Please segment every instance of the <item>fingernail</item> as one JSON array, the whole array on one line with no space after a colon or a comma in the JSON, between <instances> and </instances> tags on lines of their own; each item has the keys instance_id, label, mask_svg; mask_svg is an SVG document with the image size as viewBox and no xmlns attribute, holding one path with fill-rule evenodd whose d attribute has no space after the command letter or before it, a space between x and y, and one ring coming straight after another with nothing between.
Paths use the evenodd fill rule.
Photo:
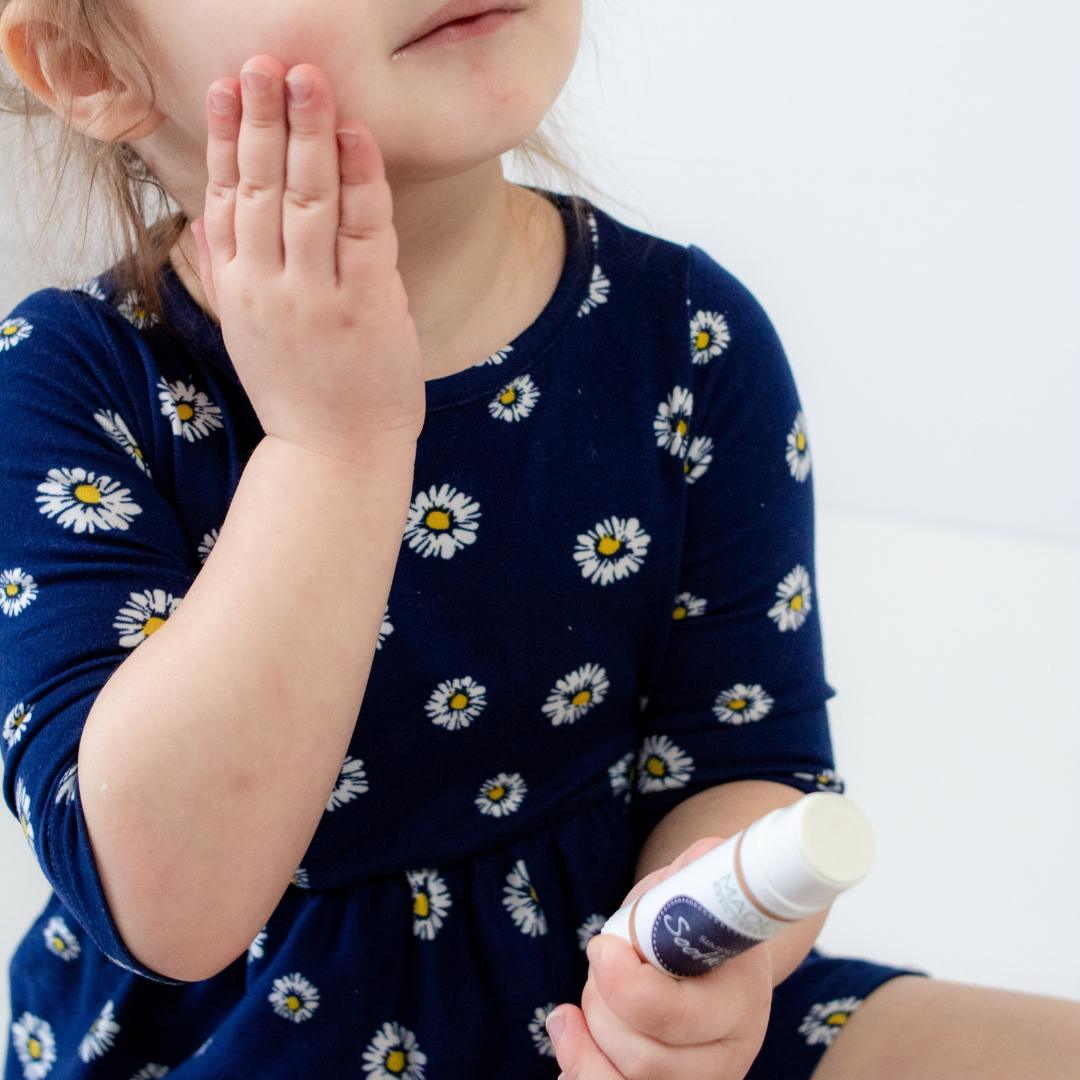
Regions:
<instances>
[{"instance_id":1,"label":"fingernail","mask_svg":"<svg viewBox=\"0 0 1080 1080\"><path fill-rule=\"evenodd\" d=\"M260 94L264 92L268 89L270 82L270 76L265 72L256 69L248 71L243 74L243 81L245 86L251 93Z\"/></svg>"},{"instance_id":2,"label":"fingernail","mask_svg":"<svg viewBox=\"0 0 1080 1080\"><path fill-rule=\"evenodd\" d=\"M235 95L232 91L225 89L214 89L210 95L212 108L216 112L222 114L230 113L235 105L236 101Z\"/></svg>"},{"instance_id":3,"label":"fingernail","mask_svg":"<svg viewBox=\"0 0 1080 1080\"><path fill-rule=\"evenodd\" d=\"M299 104L307 100L310 96L312 87L310 81L300 76L288 76L286 80L289 98L292 103Z\"/></svg>"},{"instance_id":4,"label":"fingernail","mask_svg":"<svg viewBox=\"0 0 1080 1080\"><path fill-rule=\"evenodd\" d=\"M546 1029L553 1043L557 1043L565 1027L566 1019L563 1013L556 1010L549 1015L546 1020Z\"/></svg>"},{"instance_id":5,"label":"fingernail","mask_svg":"<svg viewBox=\"0 0 1080 1080\"><path fill-rule=\"evenodd\" d=\"M342 148L346 150L354 149L358 145L359 137L355 131L346 129L336 131Z\"/></svg>"},{"instance_id":6,"label":"fingernail","mask_svg":"<svg viewBox=\"0 0 1080 1080\"><path fill-rule=\"evenodd\" d=\"M598 935L594 935L589 941L586 950L586 954L588 959L591 963L598 964L601 960L603 945Z\"/></svg>"}]
</instances>

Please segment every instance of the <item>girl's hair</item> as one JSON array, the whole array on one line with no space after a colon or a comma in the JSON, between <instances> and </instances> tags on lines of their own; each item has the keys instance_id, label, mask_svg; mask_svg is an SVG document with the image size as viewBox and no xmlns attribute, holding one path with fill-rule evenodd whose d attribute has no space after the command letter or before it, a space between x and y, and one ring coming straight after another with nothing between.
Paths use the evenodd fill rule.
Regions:
<instances>
[{"instance_id":1,"label":"girl's hair","mask_svg":"<svg viewBox=\"0 0 1080 1080\"><path fill-rule=\"evenodd\" d=\"M83 244L90 216L89 203L99 171L103 174L107 242L115 248L117 235L122 236L123 250L114 254L117 286L123 291L134 290L136 303L147 313L165 318L157 276L188 219L131 144L118 139L108 143L83 134L70 124L70 102L61 118L43 103L12 73L8 79L0 78L0 112L23 117L41 174L51 172L55 182L52 199L31 250L40 251L39 242L53 215L69 160L75 156L85 181L86 209L83 219ZM27 49L46 44L55 24L74 41L83 43L74 62L85 64L87 71L107 70L122 58L124 69L141 71L153 103L157 100L153 77L145 58L144 47L122 0L32 0L36 17L27 24ZM586 188L609 199L567 161L573 154L571 139L553 137L540 128L512 150L516 160L523 159L538 185L545 186L541 177L544 166L552 170L570 193ZM52 170L43 164L39 145L32 140L35 119L49 120L56 135L56 159ZM582 242L587 228L588 209L579 198L571 199L574 242ZM150 202L165 210L152 216ZM546 119L561 123L553 110ZM12 0L0 0L1 13Z\"/></svg>"}]
</instances>

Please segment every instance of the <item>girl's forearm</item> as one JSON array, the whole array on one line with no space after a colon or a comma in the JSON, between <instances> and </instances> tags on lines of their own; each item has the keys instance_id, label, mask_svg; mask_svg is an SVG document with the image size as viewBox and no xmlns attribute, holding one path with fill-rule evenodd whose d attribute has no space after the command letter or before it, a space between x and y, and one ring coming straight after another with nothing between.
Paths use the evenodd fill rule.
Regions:
<instances>
[{"instance_id":1,"label":"girl's forearm","mask_svg":"<svg viewBox=\"0 0 1080 1080\"><path fill-rule=\"evenodd\" d=\"M668 864L697 839L707 836L731 836L775 808L787 805L801 798L806 793L789 785L764 780L738 780L719 785L697 793L679 803L659 821L647 838L639 855L634 879L635 883L652 871ZM814 915L793 923L762 943L771 956L774 986L783 980L802 962L815 942L831 908L827 907Z\"/></svg>"}]
</instances>

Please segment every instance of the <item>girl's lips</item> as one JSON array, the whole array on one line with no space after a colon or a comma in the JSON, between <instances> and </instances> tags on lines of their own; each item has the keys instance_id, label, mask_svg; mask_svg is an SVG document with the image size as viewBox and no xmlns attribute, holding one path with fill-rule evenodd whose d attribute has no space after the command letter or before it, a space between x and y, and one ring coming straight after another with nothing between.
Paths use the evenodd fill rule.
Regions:
<instances>
[{"instance_id":1,"label":"girl's lips","mask_svg":"<svg viewBox=\"0 0 1080 1080\"><path fill-rule=\"evenodd\" d=\"M404 51L435 44L462 41L489 35L508 22L516 12L506 9L493 9L477 15L449 22L397 50L395 55L399 55Z\"/></svg>"}]
</instances>

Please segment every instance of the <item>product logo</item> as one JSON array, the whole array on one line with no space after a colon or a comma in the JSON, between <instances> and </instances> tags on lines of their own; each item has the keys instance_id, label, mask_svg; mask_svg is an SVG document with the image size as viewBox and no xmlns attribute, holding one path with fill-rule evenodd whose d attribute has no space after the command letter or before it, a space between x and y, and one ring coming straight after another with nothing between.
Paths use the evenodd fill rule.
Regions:
<instances>
[{"instance_id":1,"label":"product logo","mask_svg":"<svg viewBox=\"0 0 1080 1080\"><path fill-rule=\"evenodd\" d=\"M663 906L653 922L652 933L652 947L657 958L663 967L671 973L682 976L702 974L759 942L755 939L744 936L722 922L693 898L684 895L672 898Z\"/></svg>"}]
</instances>

